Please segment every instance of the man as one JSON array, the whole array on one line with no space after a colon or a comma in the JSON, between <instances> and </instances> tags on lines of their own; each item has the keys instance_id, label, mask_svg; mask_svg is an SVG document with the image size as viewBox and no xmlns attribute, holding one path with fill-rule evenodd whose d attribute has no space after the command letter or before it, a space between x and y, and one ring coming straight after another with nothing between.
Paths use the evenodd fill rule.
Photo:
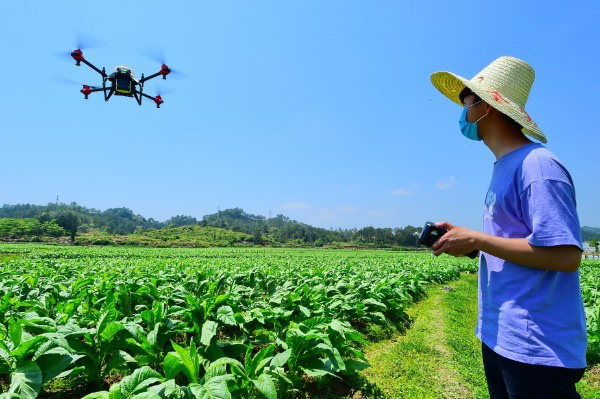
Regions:
<instances>
[{"instance_id":1,"label":"man","mask_svg":"<svg viewBox=\"0 0 600 399\"><path fill-rule=\"evenodd\" d=\"M534 78L534 70L524 61L511 57L500 57L470 80L448 72L438 72L431 75L432 84L448 98L464 107L459 123L462 134L467 138L483 142L496 156L492 178L485 200L483 222L483 233L474 231L445 222L438 224L450 230L431 247L437 257L443 253L456 256L475 250L480 250L479 285L479 315L475 333L482 342L482 357L491 399L504 398L580 398L574 384L581 379L585 369L587 340L584 309L580 291L578 267L581 261L582 245L573 182L569 173L553 153L541 144L531 141L526 135L546 144L546 137L524 109Z\"/></svg>"}]
</instances>

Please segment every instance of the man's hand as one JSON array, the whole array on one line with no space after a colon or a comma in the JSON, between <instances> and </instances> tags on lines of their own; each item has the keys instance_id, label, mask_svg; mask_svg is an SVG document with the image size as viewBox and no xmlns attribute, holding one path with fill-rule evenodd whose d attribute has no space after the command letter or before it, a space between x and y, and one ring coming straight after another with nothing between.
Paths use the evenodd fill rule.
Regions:
<instances>
[{"instance_id":1,"label":"man's hand","mask_svg":"<svg viewBox=\"0 0 600 399\"><path fill-rule=\"evenodd\" d=\"M448 230L432 247L434 255L438 256L444 253L454 256L460 256L476 249L483 252L519 265L539 269L567 272L576 272L581 262L581 249L575 245L560 245L544 247L531 245L526 238L508 238L493 236L450 224L446 222L440 222L435 224Z\"/></svg>"},{"instance_id":2,"label":"man's hand","mask_svg":"<svg viewBox=\"0 0 600 399\"><path fill-rule=\"evenodd\" d=\"M459 226L455 226L447 222L438 222L436 225L447 229L449 231L433 244L432 249L435 256L438 256L444 253L454 256L461 256L477 249L475 245L478 232Z\"/></svg>"}]
</instances>

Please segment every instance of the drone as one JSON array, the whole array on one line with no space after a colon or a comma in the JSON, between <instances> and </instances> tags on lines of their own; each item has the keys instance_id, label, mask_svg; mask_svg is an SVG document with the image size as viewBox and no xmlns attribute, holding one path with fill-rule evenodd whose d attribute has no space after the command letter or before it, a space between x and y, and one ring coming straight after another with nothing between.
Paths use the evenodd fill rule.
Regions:
<instances>
[{"instance_id":1,"label":"drone","mask_svg":"<svg viewBox=\"0 0 600 399\"><path fill-rule=\"evenodd\" d=\"M75 49L70 55L76 61L75 65L80 66L82 62L91 68L102 76L102 87L86 85L81 85L84 87L80 91L86 100L91 93L103 91L105 101L108 101L113 95L117 96L134 97L139 105L142 106L142 99L145 97L155 102L157 109L164 102L159 94L153 97L143 92L145 82L161 75L163 80L171 73L171 69L167 65L163 63L159 71L146 77L142 74L140 80L136 79L133 69L125 65L120 65L115 67L113 72L109 76L103 66L102 71L84 58L83 53L81 49Z\"/></svg>"}]
</instances>

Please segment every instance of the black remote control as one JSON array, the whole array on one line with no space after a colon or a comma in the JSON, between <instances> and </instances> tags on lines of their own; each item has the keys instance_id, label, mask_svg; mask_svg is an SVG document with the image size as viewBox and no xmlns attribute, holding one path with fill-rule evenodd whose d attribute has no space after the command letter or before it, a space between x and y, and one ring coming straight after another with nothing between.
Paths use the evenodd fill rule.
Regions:
<instances>
[{"instance_id":1,"label":"black remote control","mask_svg":"<svg viewBox=\"0 0 600 399\"><path fill-rule=\"evenodd\" d=\"M448 230L442 227L438 226L431 222L427 222L424 227L419 239L420 244L425 246L430 247L440 238L445 234ZM472 259L477 257L479 252L478 250L474 250L464 255Z\"/></svg>"}]
</instances>

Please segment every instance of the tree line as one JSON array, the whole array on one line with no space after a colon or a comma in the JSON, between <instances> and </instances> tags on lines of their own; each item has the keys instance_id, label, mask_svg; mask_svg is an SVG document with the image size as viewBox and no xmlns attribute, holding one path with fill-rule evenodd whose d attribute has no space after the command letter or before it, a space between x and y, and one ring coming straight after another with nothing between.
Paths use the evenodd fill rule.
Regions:
<instances>
[{"instance_id":1,"label":"tree line","mask_svg":"<svg viewBox=\"0 0 600 399\"><path fill-rule=\"evenodd\" d=\"M207 226L221 228L250 235L255 244L271 243L288 244L306 244L320 246L335 242L342 243L359 243L377 247L418 247L417 238L423 228L411 226L392 228L378 228L369 226L358 229L328 229L311 226L291 219L281 213L271 218L247 213L241 208L228 209L204 216L199 220L194 217L185 215L176 215L163 222L144 217L127 208L111 208L104 211L85 207L73 202L69 204L61 203L50 203L46 205L21 204L13 205L3 205L0 209L0 238L18 238L22 236L69 236L73 242L77 233L96 232L120 235L148 232L168 227L196 226ZM586 242L593 237L600 238L600 229L585 226L581 229L583 238Z\"/></svg>"},{"instance_id":2,"label":"tree line","mask_svg":"<svg viewBox=\"0 0 600 399\"><path fill-rule=\"evenodd\" d=\"M112 208L102 211L72 203L50 203L46 205L23 204L11 205L3 205L0 209L0 238L14 238L43 235L53 237L69 235L73 241L76 234L92 231L97 231L110 234L125 235L161 229L167 227L176 227L192 225L217 227L251 235L255 244L262 244L266 242L304 244L320 246L335 242L358 242L376 246L399 246L416 247L421 228L410 226L402 228L384 228L366 227L359 229L326 229L312 226L291 219L281 214L271 218L247 213L241 208L228 209L204 216L201 220L185 215L176 215L163 222L137 214L127 208Z\"/></svg>"},{"instance_id":3,"label":"tree line","mask_svg":"<svg viewBox=\"0 0 600 399\"><path fill-rule=\"evenodd\" d=\"M403 228L377 228L369 226L359 229L327 229L311 226L291 219L281 214L271 218L246 213L240 208L233 208L206 215L199 223L200 225L224 228L252 235L256 243L261 243L263 236L270 237L280 243L292 242L303 243L310 243L319 246L335 242L359 242L384 247L395 246L418 247L417 238L423 228L411 226L407 226Z\"/></svg>"}]
</instances>

